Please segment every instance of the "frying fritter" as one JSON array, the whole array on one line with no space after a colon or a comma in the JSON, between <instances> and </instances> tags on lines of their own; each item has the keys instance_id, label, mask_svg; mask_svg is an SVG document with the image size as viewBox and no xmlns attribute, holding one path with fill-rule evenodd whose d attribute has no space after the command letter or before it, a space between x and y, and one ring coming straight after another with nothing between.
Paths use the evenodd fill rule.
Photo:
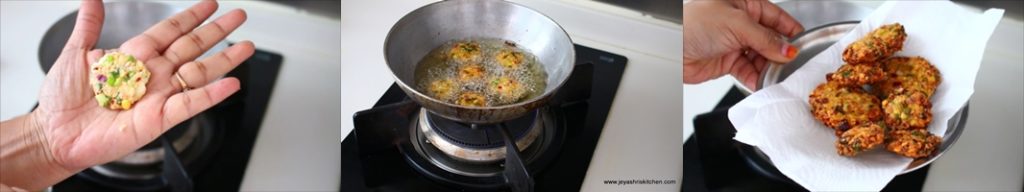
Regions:
<instances>
[{"instance_id":1,"label":"frying fritter","mask_svg":"<svg viewBox=\"0 0 1024 192\"><path fill-rule=\"evenodd\" d=\"M917 91L906 91L900 90L900 93L895 93L889 96L882 103L883 110L885 114L884 120L888 126L897 129L925 129L932 119L931 106L930 99L923 92Z\"/></svg>"},{"instance_id":2,"label":"frying fritter","mask_svg":"<svg viewBox=\"0 0 1024 192\"><path fill-rule=\"evenodd\" d=\"M494 94L498 96L497 98L499 103L512 103L517 101L524 96L524 90L519 82L514 79L504 76L491 80L488 86L489 91Z\"/></svg>"},{"instance_id":3,"label":"frying fritter","mask_svg":"<svg viewBox=\"0 0 1024 192\"><path fill-rule=\"evenodd\" d=\"M458 43L455 43L450 50L450 56L457 61L462 62L467 62L477 60L481 54L480 47L477 43L471 42L462 42Z\"/></svg>"},{"instance_id":4,"label":"frying fritter","mask_svg":"<svg viewBox=\"0 0 1024 192\"><path fill-rule=\"evenodd\" d=\"M837 136L850 128L877 121L881 119L882 115L880 105L880 101L874 96L863 91L860 87L852 86L846 86L833 82L826 82L815 88L809 97L809 101L812 108L812 113L814 117L836 131Z\"/></svg>"},{"instance_id":5,"label":"frying fritter","mask_svg":"<svg viewBox=\"0 0 1024 192\"><path fill-rule=\"evenodd\" d=\"M505 68L508 69L515 69L519 67L519 66L522 62L524 57L522 53L516 51L510 50L505 50L500 52L496 58L499 64Z\"/></svg>"},{"instance_id":6,"label":"frying fritter","mask_svg":"<svg viewBox=\"0 0 1024 192\"><path fill-rule=\"evenodd\" d=\"M474 92L464 92L460 94L456 100L456 104L466 106L475 106L479 107L488 105L487 104L486 97L482 94Z\"/></svg>"},{"instance_id":7,"label":"frying fritter","mask_svg":"<svg viewBox=\"0 0 1024 192\"><path fill-rule=\"evenodd\" d=\"M856 65L850 64L844 64L834 72L826 74L826 79L831 82L835 82L843 85L854 86L859 86L861 85L879 82L886 78L885 72L875 64L860 64Z\"/></svg>"},{"instance_id":8,"label":"frying fritter","mask_svg":"<svg viewBox=\"0 0 1024 192\"><path fill-rule=\"evenodd\" d=\"M884 25L874 30L865 36L850 44L843 52L842 57L843 61L853 64L862 64L875 62L891 56L896 52L902 50L903 44L907 35L902 25L898 23L892 23L894 24Z\"/></svg>"},{"instance_id":9,"label":"frying fritter","mask_svg":"<svg viewBox=\"0 0 1024 192\"><path fill-rule=\"evenodd\" d=\"M898 89L902 88L908 91L919 91L924 92L926 96L931 97L934 93L936 89L941 82L941 75L937 68L936 68L925 59L921 57L893 57L882 61L881 68L890 76L884 81L878 83L876 87L879 92L880 96L887 96L893 93Z\"/></svg>"},{"instance_id":10,"label":"frying fritter","mask_svg":"<svg viewBox=\"0 0 1024 192\"><path fill-rule=\"evenodd\" d=\"M459 68L458 72L459 76L459 80L464 81L469 81L479 79L483 77L485 72L485 70L481 65L477 64L467 64Z\"/></svg>"},{"instance_id":11,"label":"frying fritter","mask_svg":"<svg viewBox=\"0 0 1024 192\"><path fill-rule=\"evenodd\" d=\"M941 138L930 133L926 130L922 129L916 129L914 130L895 130L890 133L889 138L886 145L886 149L891 152L904 156L914 158L919 158L926 157L932 154L941 142Z\"/></svg>"},{"instance_id":12,"label":"frying fritter","mask_svg":"<svg viewBox=\"0 0 1024 192\"><path fill-rule=\"evenodd\" d=\"M428 89L433 97L439 100L448 101L452 96L455 88L457 88L455 84L452 80L448 79L441 79L443 80L438 80L431 82Z\"/></svg>"},{"instance_id":13,"label":"frying fritter","mask_svg":"<svg viewBox=\"0 0 1024 192\"><path fill-rule=\"evenodd\" d=\"M877 124L873 123L869 123L855 127L845 132L840 136L835 145L839 154L845 156L855 156L861 152L869 150L884 143L885 139L885 132L883 128Z\"/></svg>"},{"instance_id":14,"label":"frying fritter","mask_svg":"<svg viewBox=\"0 0 1024 192\"><path fill-rule=\"evenodd\" d=\"M529 50L521 49L513 42L499 39L476 39L451 41L433 49L417 63L414 75L416 90L430 97L453 105L474 106L498 106L515 103L538 95L545 89L547 77L543 66Z\"/></svg>"}]
</instances>

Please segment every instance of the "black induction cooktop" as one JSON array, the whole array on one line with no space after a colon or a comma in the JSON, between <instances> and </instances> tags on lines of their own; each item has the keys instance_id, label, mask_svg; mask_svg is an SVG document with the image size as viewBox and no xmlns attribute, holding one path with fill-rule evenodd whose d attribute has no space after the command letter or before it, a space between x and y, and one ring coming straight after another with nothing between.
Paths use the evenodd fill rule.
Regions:
<instances>
[{"instance_id":1,"label":"black induction cooktop","mask_svg":"<svg viewBox=\"0 0 1024 192\"><path fill-rule=\"evenodd\" d=\"M707 191L808 191L784 175L768 162L758 158L750 158L752 146L733 140L736 130L728 119L728 109L746 97L737 87L733 87L722 99L711 112L698 115L694 120L694 134L684 143L683 170L683 191L694 191L698 192ZM897 176L881 191L921 191L931 165L929 165L912 172Z\"/></svg>"},{"instance_id":2,"label":"black induction cooktop","mask_svg":"<svg viewBox=\"0 0 1024 192\"><path fill-rule=\"evenodd\" d=\"M572 74L545 108L560 116L564 126L560 127L564 132L557 146L557 152L538 166L528 165L536 191L579 191L625 68L627 59L622 56L583 46L576 45L576 65ZM420 109L396 85L392 85L375 104L374 108L358 112L353 117L355 128L341 143L341 191L452 191L479 190L479 188L442 181L423 174L421 168L401 152L402 144L410 142L408 136L410 121Z\"/></svg>"}]
</instances>

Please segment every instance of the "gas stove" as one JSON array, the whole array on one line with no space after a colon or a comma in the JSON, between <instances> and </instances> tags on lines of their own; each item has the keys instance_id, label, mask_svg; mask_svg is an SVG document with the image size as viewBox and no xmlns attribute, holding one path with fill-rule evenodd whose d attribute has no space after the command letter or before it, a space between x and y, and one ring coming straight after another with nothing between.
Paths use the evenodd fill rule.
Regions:
<instances>
[{"instance_id":1,"label":"gas stove","mask_svg":"<svg viewBox=\"0 0 1024 192\"><path fill-rule=\"evenodd\" d=\"M694 134L684 144L684 158L683 191L807 191L783 174L768 161L756 155L753 146L733 140L736 130L728 119L728 109L746 97L738 87L733 87L715 107L713 111L696 116L694 120ZM931 165L929 165L912 172L897 176L881 191L921 191Z\"/></svg>"},{"instance_id":2,"label":"gas stove","mask_svg":"<svg viewBox=\"0 0 1024 192\"><path fill-rule=\"evenodd\" d=\"M226 75L240 79L242 88L238 92L211 108L169 130L155 141L116 161L86 169L53 186L52 191L231 191L238 191L257 135L282 61L282 55L257 49L252 57Z\"/></svg>"},{"instance_id":3,"label":"gas stove","mask_svg":"<svg viewBox=\"0 0 1024 192\"><path fill-rule=\"evenodd\" d=\"M353 117L355 128L342 142L342 162L341 191L497 191L510 190L511 180L531 180L536 191L579 191L628 59L622 56L575 44L577 61L574 71L548 104L519 118L495 125L470 125L446 119L428 112L411 100L394 83L371 109L358 112ZM521 161L530 175L526 178L514 176L506 171L504 163L509 158ZM508 136L519 150L517 154L507 154L504 136Z\"/></svg>"}]
</instances>

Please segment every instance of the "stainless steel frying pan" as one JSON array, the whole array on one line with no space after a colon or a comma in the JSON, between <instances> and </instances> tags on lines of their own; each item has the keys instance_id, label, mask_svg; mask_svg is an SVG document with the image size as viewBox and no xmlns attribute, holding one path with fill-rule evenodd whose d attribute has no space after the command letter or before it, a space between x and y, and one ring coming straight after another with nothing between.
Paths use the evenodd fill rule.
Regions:
<instances>
[{"instance_id":1,"label":"stainless steel frying pan","mask_svg":"<svg viewBox=\"0 0 1024 192\"><path fill-rule=\"evenodd\" d=\"M573 70L575 55L573 44L568 35L559 25L545 15L526 7L505 1L487 0L450 0L430 4L415 10L405 16L394 25L388 35L384 47L385 59L399 86L410 98L432 113L457 121L476 124L491 124L509 120L523 115L532 110L545 104L567 79ZM517 103L499 106L477 107L455 105L427 96L415 88L414 73L418 62L433 49L449 41L471 39L473 38L496 38L514 42L518 47L526 49L535 55L547 74L547 86L541 95Z\"/></svg>"}]
</instances>

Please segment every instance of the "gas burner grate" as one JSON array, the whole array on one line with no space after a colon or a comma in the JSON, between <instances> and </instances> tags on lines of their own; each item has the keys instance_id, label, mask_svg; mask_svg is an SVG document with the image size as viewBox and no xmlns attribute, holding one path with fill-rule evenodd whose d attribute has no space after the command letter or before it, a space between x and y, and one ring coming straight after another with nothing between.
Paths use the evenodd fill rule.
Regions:
<instances>
[{"instance_id":1,"label":"gas burner grate","mask_svg":"<svg viewBox=\"0 0 1024 192\"><path fill-rule=\"evenodd\" d=\"M483 149L503 147L504 143L497 125L473 125L452 120L428 112L427 119L429 123L429 127L433 129L437 134L446 140L462 147L477 149ZM537 126L535 122L537 121L539 113L535 110L522 117L503 122L510 133L512 138L517 141L523 138L533 128Z\"/></svg>"}]
</instances>

